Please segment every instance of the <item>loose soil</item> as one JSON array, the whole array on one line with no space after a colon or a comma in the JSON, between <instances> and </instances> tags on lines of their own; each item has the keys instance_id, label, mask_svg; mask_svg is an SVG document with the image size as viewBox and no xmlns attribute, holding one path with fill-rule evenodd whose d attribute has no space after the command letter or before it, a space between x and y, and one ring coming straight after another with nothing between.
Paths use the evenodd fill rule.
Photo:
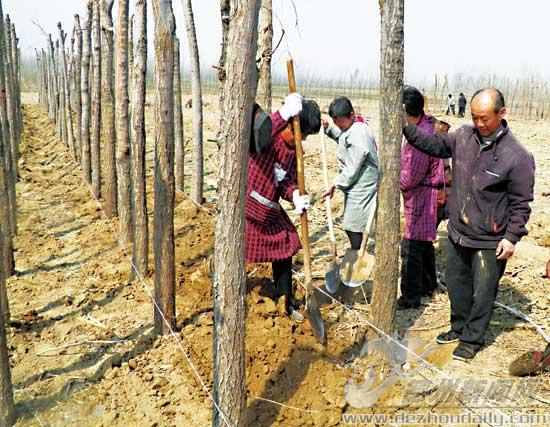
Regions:
<instances>
[{"instance_id":1,"label":"loose soil","mask_svg":"<svg viewBox=\"0 0 550 427\"><path fill-rule=\"evenodd\" d=\"M178 192L175 211L177 291L177 337L194 366L193 371L172 337L155 337L152 333L152 303L146 288L152 288L152 276L130 283L130 261L116 240L117 223L107 221L46 115L32 94L24 94L24 121L18 189L19 236L15 239L17 276L8 281L12 318L8 336L19 426L82 426L202 426L211 423L211 401L196 376L200 376L210 391L212 384L212 308L209 269L214 233L216 144L206 141L207 211L197 207ZM478 390L459 392L446 401L430 399L442 389L441 378L500 380L509 387L527 385L532 396L520 395L524 411L543 412L550 395L550 374L544 373L532 387L533 379L510 379L506 366L525 350L545 345L535 331L503 310L496 309L487 338L488 344L471 364L451 360L452 345L434 345L434 336L448 328L448 296L441 294L418 309L397 313L396 324L400 339L410 327L414 338L425 341L415 352L431 348L427 358L442 371L427 370L397 382L382 394L375 409L353 409L344 399L344 386L350 378L363 378L365 360L358 358L370 310L360 291L346 296L353 310L348 311L326 298L322 311L328 327L328 349L322 350L314 339L308 323L296 324L278 314L273 296L269 265L252 265L248 267L247 375L248 425L331 426L343 424L342 414L406 411L412 413L434 412L462 413ZM511 128L535 155L537 166L537 183L529 236L522 242L503 279L498 299L523 311L546 330L550 328L548 283L542 273L550 252L550 198L541 194L550 192L550 152L544 145L550 138L550 123L510 120ZM328 236L322 202L314 196L323 188L318 138L306 142L307 182L315 201L311 211L313 264L315 277L322 277L328 256ZM148 106L148 210L153 211L152 178L153 150L152 108ZM217 120L216 99L208 96L205 108L206 138L214 138ZM378 132L377 105L373 102L357 102L357 108ZM347 242L341 226L342 195L335 196L339 254L343 255ZM438 265L443 269L444 225L438 243ZM186 152L190 152L190 110L186 110ZM509 401L487 390L481 393L503 405ZM336 173L335 144L331 145L331 173ZM450 118L454 129L465 120ZM416 368L417 362L410 357L407 367ZM301 258L297 256L295 268L301 269ZM186 176L192 165L186 161ZM296 285L303 296L298 277ZM329 100L319 102L326 108Z\"/></svg>"}]
</instances>

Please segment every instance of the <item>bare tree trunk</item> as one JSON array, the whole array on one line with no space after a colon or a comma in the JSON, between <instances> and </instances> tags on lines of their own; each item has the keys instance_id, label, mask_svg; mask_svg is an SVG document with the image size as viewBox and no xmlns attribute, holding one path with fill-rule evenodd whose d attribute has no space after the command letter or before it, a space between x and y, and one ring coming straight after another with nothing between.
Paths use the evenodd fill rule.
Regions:
<instances>
[{"instance_id":1,"label":"bare tree trunk","mask_svg":"<svg viewBox=\"0 0 550 427\"><path fill-rule=\"evenodd\" d=\"M133 101L132 97L133 93L133 79L131 75L134 68L134 16L132 15L129 20L128 50L128 66L130 75L128 84L129 86L128 92L129 94L129 106L130 122L131 120L131 116L133 109ZM130 134L132 129L130 127Z\"/></svg>"},{"instance_id":2,"label":"bare tree trunk","mask_svg":"<svg viewBox=\"0 0 550 427\"><path fill-rule=\"evenodd\" d=\"M62 70L64 77L63 79L65 84L65 92L66 116L68 121L67 125L68 135L68 144L74 161L77 162L76 155L76 151L74 143L73 118L71 110L71 94L70 81L69 83L67 64L65 52L65 40L66 36L62 29L61 23L60 22L57 24L59 33L59 38L61 41Z\"/></svg>"},{"instance_id":3,"label":"bare tree trunk","mask_svg":"<svg viewBox=\"0 0 550 427\"><path fill-rule=\"evenodd\" d=\"M100 9L100 0L95 0L93 7L93 69L94 71L92 85L92 130L91 153L92 189L95 197L99 199L101 196L101 151L100 147L101 131L101 68L101 32Z\"/></svg>"},{"instance_id":4,"label":"bare tree trunk","mask_svg":"<svg viewBox=\"0 0 550 427\"><path fill-rule=\"evenodd\" d=\"M191 185L191 197L196 203L200 204L204 203L203 196L204 179L203 174L203 117L202 94L200 70L200 63L198 46L191 0L182 0L183 4L190 61L191 73L193 124L193 165Z\"/></svg>"},{"instance_id":5,"label":"bare tree trunk","mask_svg":"<svg viewBox=\"0 0 550 427\"><path fill-rule=\"evenodd\" d=\"M19 40L17 36L14 23L12 23L11 31L12 33L12 50L14 69L15 95L16 110L18 121L18 142L20 142L20 138L23 130L22 113L21 105L20 86L20 50L18 46Z\"/></svg>"},{"instance_id":6,"label":"bare tree trunk","mask_svg":"<svg viewBox=\"0 0 550 427\"><path fill-rule=\"evenodd\" d=\"M60 47L60 41L56 40L55 48L56 54L56 73L59 86L59 105L60 137L64 144L68 147L67 124L67 110L65 100L65 82L64 75L61 70L62 59L63 53ZM15 106L17 105L17 101L15 101Z\"/></svg>"},{"instance_id":7,"label":"bare tree trunk","mask_svg":"<svg viewBox=\"0 0 550 427\"><path fill-rule=\"evenodd\" d=\"M80 24L80 18L78 14L74 14L74 35L76 42L76 47L77 51L75 59L75 94L77 141L76 148L79 164L81 164L82 144L82 72L83 64L82 66L83 43L82 32Z\"/></svg>"},{"instance_id":8,"label":"bare tree trunk","mask_svg":"<svg viewBox=\"0 0 550 427\"><path fill-rule=\"evenodd\" d=\"M16 230L16 199L15 182L11 152L11 139L8 115L7 96L0 96L0 111L2 146L0 149L0 155L4 155L0 159L0 167L4 172L3 183L0 183L0 192L6 195L0 201L0 223L3 224L4 236L3 243L0 247L2 256L2 265L5 277L11 277L15 272L15 266L13 252L13 242L12 235L14 235ZM6 51L5 47L4 28L2 4L0 0L0 92L5 94L7 85L4 60ZM6 311L5 317L9 320L9 311Z\"/></svg>"},{"instance_id":9,"label":"bare tree trunk","mask_svg":"<svg viewBox=\"0 0 550 427\"><path fill-rule=\"evenodd\" d=\"M175 138L175 187L180 191L184 192L184 160L185 156L184 145L184 129L183 122L182 101L181 78L181 68L180 45L179 39L175 36L174 41L174 116Z\"/></svg>"},{"instance_id":10,"label":"bare tree trunk","mask_svg":"<svg viewBox=\"0 0 550 427\"><path fill-rule=\"evenodd\" d=\"M116 138L117 148L116 153L118 184L118 205L120 229L120 236L124 244L131 242L132 234L131 178L130 152L129 141L129 105L128 82L128 24L129 4L129 0L118 0L118 17L116 39L116 133Z\"/></svg>"},{"instance_id":11,"label":"bare tree trunk","mask_svg":"<svg viewBox=\"0 0 550 427\"><path fill-rule=\"evenodd\" d=\"M11 271L13 268L13 249L12 244L10 219L9 210L9 192L8 183L6 177L6 165L4 151L3 136L0 136L0 255L2 255L2 259L0 263L0 309L4 314L4 321L9 321L10 317L10 313L6 288L4 279L6 274L12 274ZM5 241L2 239L1 230L7 230ZM0 319L1 324L3 319Z\"/></svg>"},{"instance_id":12,"label":"bare tree trunk","mask_svg":"<svg viewBox=\"0 0 550 427\"><path fill-rule=\"evenodd\" d=\"M155 104L156 128L155 139L154 220L155 297L156 302L168 323L173 327L175 323L175 278L174 233L173 215L174 209L174 122L173 67L173 39L175 31L175 25L171 0L153 0L153 13L155 24L155 79L156 83ZM156 334L165 334L169 331L158 310L155 310L154 322Z\"/></svg>"},{"instance_id":13,"label":"bare tree trunk","mask_svg":"<svg viewBox=\"0 0 550 427\"><path fill-rule=\"evenodd\" d=\"M101 22L103 27L102 64L102 112L104 167L104 192L103 190L105 212L110 219L114 217L118 214L117 199L116 148L115 127L115 112L114 89L113 85L114 67L113 63L114 57L114 34L112 12L114 0L102 0L101 9Z\"/></svg>"},{"instance_id":14,"label":"bare tree trunk","mask_svg":"<svg viewBox=\"0 0 550 427\"><path fill-rule=\"evenodd\" d=\"M232 5L230 0L220 0L220 12L222 28L222 48L219 61L216 67L218 71L219 89L220 96L219 99L220 121L219 126L218 141L221 137L221 130L225 128L224 122L225 118L222 113L223 109L223 105L225 98L224 88L225 88L226 73L225 69L227 45L228 45L227 41L231 12L231 7Z\"/></svg>"},{"instance_id":15,"label":"bare tree trunk","mask_svg":"<svg viewBox=\"0 0 550 427\"><path fill-rule=\"evenodd\" d=\"M380 77L381 98L380 107L381 139L379 157L379 176L377 227L376 240L385 244L377 244L375 252L376 257L375 276L372 299L372 323L378 328L391 336L394 329L394 320L399 272L400 220L400 196L399 185L401 144L402 138L403 106L404 34L404 0L384 0L380 2L381 8L381 54ZM369 332L370 339L379 336L372 328Z\"/></svg>"},{"instance_id":16,"label":"bare tree trunk","mask_svg":"<svg viewBox=\"0 0 550 427\"><path fill-rule=\"evenodd\" d=\"M57 100L55 78L55 74L54 51L54 47L51 35L48 35L48 73L50 92L50 116L52 120L54 125L57 125ZM8 80L8 67L6 63L6 80ZM6 83L6 87L8 90L9 83ZM8 116L9 114L9 104L8 106ZM10 131L11 134L11 128Z\"/></svg>"},{"instance_id":17,"label":"bare tree trunk","mask_svg":"<svg viewBox=\"0 0 550 427\"><path fill-rule=\"evenodd\" d=\"M257 62L259 59L259 70L258 93L256 99L258 103L266 112L270 113L272 106L272 81L271 70L272 48L273 31L272 16L272 0L261 0L261 5L259 19L258 49Z\"/></svg>"},{"instance_id":18,"label":"bare tree trunk","mask_svg":"<svg viewBox=\"0 0 550 427\"><path fill-rule=\"evenodd\" d=\"M2 300L0 306L0 426L12 426L15 422L15 409L13 395L13 391L11 379L10 366L5 325L8 319L7 314L4 310L8 304L5 292L0 292L0 297ZM5 290L5 275L0 262L0 290ZM0 225L0 246L2 246L3 234L3 230ZM4 234L10 234L9 230Z\"/></svg>"},{"instance_id":19,"label":"bare tree trunk","mask_svg":"<svg viewBox=\"0 0 550 427\"><path fill-rule=\"evenodd\" d=\"M87 15L83 31L82 56L82 79L81 83L82 91L82 95L81 146L82 151L81 156L82 164L82 168L86 181L91 184L90 129L90 121L91 109L90 96L91 40L91 34L93 14L93 0L87 0Z\"/></svg>"},{"instance_id":20,"label":"bare tree trunk","mask_svg":"<svg viewBox=\"0 0 550 427\"><path fill-rule=\"evenodd\" d=\"M148 231L148 219L146 193L146 168L145 163L146 141L145 116L147 57L147 0L136 0L134 7L136 38L135 55L133 73L133 89L132 134L132 159L134 206L133 261L141 277L148 274L148 248L149 244Z\"/></svg>"},{"instance_id":21,"label":"bare tree trunk","mask_svg":"<svg viewBox=\"0 0 550 427\"><path fill-rule=\"evenodd\" d=\"M215 276L213 286L214 318L214 399L231 424L237 426L243 426L245 421L246 388L245 361L246 306L245 243L244 239L245 211L245 192L252 109L257 85L255 67L255 55L257 51L257 33L259 0L231 0L231 9L241 11L233 16L227 35L225 71L226 75L224 94L232 96L224 96L222 114L225 118L221 132L221 148L218 197L218 210L215 235ZM224 416L214 407L213 414L213 426L225 425Z\"/></svg>"},{"instance_id":22,"label":"bare tree trunk","mask_svg":"<svg viewBox=\"0 0 550 427\"><path fill-rule=\"evenodd\" d=\"M6 86L7 90L6 97L7 95L8 117L10 128L10 142L13 178L15 182L18 182L18 170L19 148L19 137L18 124L15 89L16 89L13 63L11 33L11 22L8 14L6 16L4 27L4 32L6 37L5 42L5 58L6 76L7 82ZM13 228L17 224L12 224ZM16 235L16 226L14 232Z\"/></svg>"}]
</instances>

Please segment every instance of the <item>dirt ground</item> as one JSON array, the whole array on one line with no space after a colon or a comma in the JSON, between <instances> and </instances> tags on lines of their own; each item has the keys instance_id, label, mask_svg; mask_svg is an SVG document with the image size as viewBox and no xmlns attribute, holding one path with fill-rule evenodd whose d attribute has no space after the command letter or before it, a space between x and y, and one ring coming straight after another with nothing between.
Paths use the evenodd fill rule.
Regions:
<instances>
[{"instance_id":1,"label":"dirt ground","mask_svg":"<svg viewBox=\"0 0 550 427\"><path fill-rule=\"evenodd\" d=\"M107 222L40 105L34 93L23 95L25 128L22 141L18 193L19 236L15 239L17 276L8 281L12 318L8 336L17 408L20 426L202 426L211 423L211 401L197 377L201 377L210 391L212 383L212 309L208 262L213 246L216 156L216 143L206 141L207 211L198 209L181 194L177 195L175 215L178 339L193 366L193 370L172 337L155 338L152 334L152 304L146 288L152 288L152 275L142 282L129 282L130 262L116 238L117 224ZM439 370L429 369L395 382L382 393L375 409L353 408L343 396L347 381L362 376L360 351L370 309L361 292L349 296L351 312L326 299L322 310L328 329L328 347L325 352L316 343L308 323L296 324L278 315L273 299L269 265L249 265L247 343L248 424L260 426L334 426L344 424L343 414L411 412L463 413L478 394L485 396L484 403L515 406L499 411L545 413L550 395L550 373L535 378L513 379L507 373L508 364L525 350L545 345L541 337L530 327L501 309L496 309L487 338L488 344L470 364L451 360L452 345L434 345L436 335L448 327L449 305L445 293L417 309L397 313L398 340L410 328L413 336L423 341L415 351L431 350L424 354ZM545 262L550 256L550 197L543 194L550 193L550 153L545 144L550 138L550 122L512 121L510 127L536 156L537 183L529 236L522 241L503 278L498 300L524 312L547 331L550 327L548 282L543 276ZM322 276L328 253L328 237L323 204L318 198L311 211L313 267L316 276ZM474 379L529 391L508 399L501 391L472 389L471 382L446 401L433 399L444 380L462 381ZM319 139L311 137L306 144L306 182L311 195L323 189ZM205 101L205 137L213 140L217 124L216 99L209 95ZM147 107L148 123L149 209L152 213L153 120L151 106ZM339 193L334 200L339 254L343 256L347 241L341 228L342 198ZM355 105L378 133L378 107L373 101ZM444 268L445 225L441 226L438 244L438 265ZM190 150L190 110L185 110L187 154ZM331 174L336 174L336 144L330 144ZM446 118L455 128L468 119ZM404 370L418 366L411 357ZM191 164L187 155L186 176L190 176ZM330 100L319 101L325 112ZM300 270L300 257L296 257L296 269Z\"/></svg>"}]
</instances>

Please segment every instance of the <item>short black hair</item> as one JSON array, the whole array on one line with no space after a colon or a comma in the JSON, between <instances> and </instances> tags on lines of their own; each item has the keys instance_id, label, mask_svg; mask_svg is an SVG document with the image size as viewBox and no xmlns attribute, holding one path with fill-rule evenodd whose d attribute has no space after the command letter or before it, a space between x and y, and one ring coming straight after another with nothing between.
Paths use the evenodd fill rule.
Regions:
<instances>
[{"instance_id":1,"label":"short black hair","mask_svg":"<svg viewBox=\"0 0 550 427\"><path fill-rule=\"evenodd\" d=\"M421 117L424 113L424 98L420 91L416 88L411 86L405 86L403 92L403 105L404 103L406 113L410 116L415 117Z\"/></svg>"},{"instance_id":2,"label":"short black hair","mask_svg":"<svg viewBox=\"0 0 550 427\"><path fill-rule=\"evenodd\" d=\"M478 90L474 93L474 94L471 99L470 104L477 95L483 92L487 91L491 93L492 91L492 95L495 102L494 113L498 113L501 109L505 107L505 102L504 97L502 93L499 89L493 88L483 88Z\"/></svg>"},{"instance_id":3,"label":"short black hair","mask_svg":"<svg viewBox=\"0 0 550 427\"><path fill-rule=\"evenodd\" d=\"M319 106L316 102L312 100L308 100L304 99L302 102L302 110L300 114L299 113L301 131L304 136L315 134L319 132L321 125L321 114Z\"/></svg>"},{"instance_id":4,"label":"short black hair","mask_svg":"<svg viewBox=\"0 0 550 427\"><path fill-rule=\"evenodd\" d=\"M334 99L331 103L329 107L329 115L332 119L339 118L349 118L354 111L351 101L345 96L341 96Z\"/></svg>"}]
</instances>

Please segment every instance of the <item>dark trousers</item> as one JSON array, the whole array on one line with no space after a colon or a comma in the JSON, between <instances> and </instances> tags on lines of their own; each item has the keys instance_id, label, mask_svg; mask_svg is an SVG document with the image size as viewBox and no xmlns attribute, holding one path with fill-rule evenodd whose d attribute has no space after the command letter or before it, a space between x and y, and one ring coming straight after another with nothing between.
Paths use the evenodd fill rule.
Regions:
<instances>
[{"instance_id":1,"label":"dark trousers","mask_svg":"<svg viewBox=\"0 0 550 427\"><path fill-rule=\"evenodd\" d=\"M506 261L496 259L495 249L483 249L467 248L456 244L449 239L447 259L446 279L451 305L451 329L460 334L460 341L480 346L483 345L485 333L489 325L493 310L493 305L497 294L499 281L503 274L506 266Z\"/></svg>"},{"instance_id":2,"label":"dark trousers","mask_svg":"<svg viewBox=\"0 0 550 427\"><path fill-rule=\"evenodd\" d=\"M465 115L465 108L467 107L463 106L464 107L460 106L459 107L459 111L458 115L461 117L464 117Z\"/></svg>"},{"instance_id":3,"label":"dark trousers","mask_svg":"<svg viewBox=\"0 0 550 427\"><path fill-rule=\"evenodd\" d=\"M350 241L351 249L355 250L359 250L361 246L363 238L363 233L358 232L354 232L347 230L345 230L349 240Z\"/></svg>"},{"instance_id":4,"label":"dark trousers","mask_svg":"<svg viewBox=\"0 0 550 427\"><path fill-rule=\"evenodd\" d=\"M431 295L437 287L435 257L435 253L433 243L429 241L425 241L402 239L401 250L402 265L401 274L401 292L404 299L410 301L418 302L422 296Z\"/></svg>"},{"instance_id":5,"label":"dark trousers","mask_svg":"<svg viewBox=\"0 0 550 427\"><path fill-rule=\"evenodd\" d=\"M279 296L286 295L290 297L294 296L293 295L292 290L292 257L286 259L272 262L273 277L276 289L276 295Z\"/></svg>"}]
</instances>

